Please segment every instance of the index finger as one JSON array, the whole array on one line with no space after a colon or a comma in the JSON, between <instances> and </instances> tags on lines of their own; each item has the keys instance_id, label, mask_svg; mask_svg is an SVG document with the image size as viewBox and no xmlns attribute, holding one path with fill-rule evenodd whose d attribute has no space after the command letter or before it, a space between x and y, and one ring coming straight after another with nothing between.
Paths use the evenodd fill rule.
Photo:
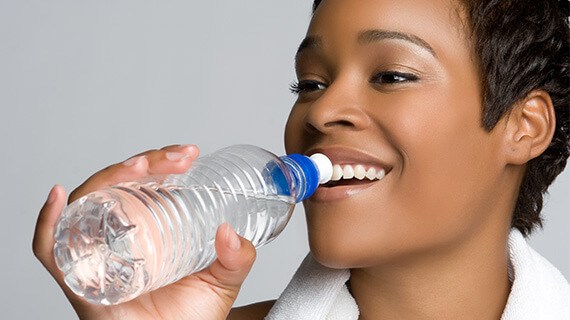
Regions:
<instances>
[{"instance_id":1,"label":"index finger","mask_svg":"<svg viewBox=\"0 0 570 320\"><path fill-rule=\"evenodd\" d=\"M150 175L183 173L187 170L194 159L198 157L199 151L195 145L173 145L157 150L149 150L132 157L123 162L112 165L94 174L72 192L69 197L68 204L86 194L125 182L136 181ZM168 153L173 154L184 154L188 156L172 161L168 159Z\"/></svg>"}]
</instances>

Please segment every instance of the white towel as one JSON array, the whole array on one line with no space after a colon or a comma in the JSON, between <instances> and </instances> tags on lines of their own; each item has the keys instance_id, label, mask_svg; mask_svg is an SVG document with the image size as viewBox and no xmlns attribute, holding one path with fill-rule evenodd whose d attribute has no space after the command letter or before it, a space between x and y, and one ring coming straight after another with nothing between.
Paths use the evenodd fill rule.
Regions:
<instances>
[{"instance_id":1,"label":"white towel","mask_svg":"<svg viewBox=\"0 0 570 320\"><path fill-rule=\"evenodd\" d=\"M350 294L345 284L351 275L349 269L334 269L328 268L317 263L310 252L304 260L291 281L274 305L265 319L272 320L357 320L359 315L358 309L356 303Z\"/></svg>"},{"instance_id":2,"label":"white towel","mask_svg":"<svg viewBox=\"0 0 570 320\"><path fill-rule=\"evenodd\" d=\"M513 282L508 300L501 319L506 320L546 320L555 319L566 320L570 319L570 286L565 278L555 267L528 245L523 236L518 230L512 229L508 241L511 268L510 277Z\"/></svg>"},{"instance_id":3,"label":"white towel","mask_svg":"<svg viewBox=\"0 0 570 320\"><path fill-rule=\"evenodd\" d=\"M570 320L570 286L562 274L552 265L529 246L522 235L518 230L513 229L509 236L508 243L510 255L510 276L513 283L501 320L554 320ZM309 253L295 274L293 278L265 319L270 320L358 320L359 313L357 304L345 285L350 276L349 270L343 269L330 269L319 264Z\"/></svg>"}]
</instances>

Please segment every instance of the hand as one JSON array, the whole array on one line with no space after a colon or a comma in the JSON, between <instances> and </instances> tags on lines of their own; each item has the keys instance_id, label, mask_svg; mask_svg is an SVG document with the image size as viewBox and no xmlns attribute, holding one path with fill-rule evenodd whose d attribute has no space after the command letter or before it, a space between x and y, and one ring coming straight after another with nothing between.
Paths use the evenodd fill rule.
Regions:
<instances>
[{"instance_id":1,"label":"hand","mask_svg":"<svg viewBox=\"0 0 570 320\"><path fill-rule=\"evenodd\" d=\"M130 301L118 305L106 306L90 304L72 292L63 281L63 274L56 266L53 249L55 224L65 204L65 192L62 187L56 185L52 189L38 217L33 243L33 252L63 290L66 296L81 319L225 319L255 259L255 250L251 242L238 236L228 224L224 224L219 227L216 235L215 246L218 258L209 268L181 279L174 283L151 292L146 293ZM199 152L197 146L187 145L185 146L169 146L159 150L147 151L131 158L124 162L112 165L96 173L71 193L69 199L70 203L88 193L124 182L138 180L147 176L183 173L189 169L193 160L197 158Z\"/></svg>"}]
</instances>

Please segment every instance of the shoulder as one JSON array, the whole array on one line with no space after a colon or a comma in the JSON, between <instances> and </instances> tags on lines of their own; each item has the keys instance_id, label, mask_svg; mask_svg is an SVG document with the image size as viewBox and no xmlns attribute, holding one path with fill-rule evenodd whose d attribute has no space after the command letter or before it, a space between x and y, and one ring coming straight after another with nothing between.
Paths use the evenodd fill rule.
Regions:
<instances>
[{"instance_id":1,"label":"shoulder","mask_svg":"<svg viewBox=\"0 0 570 320\"><path fill-rule=\"evenodd\" d=\"M268 313L272 307L276 300L267 300L269 301L264 301L240 307L234 308L231 310L226 320L258 319L262 320Z\"/></svg>"}]
</instances>

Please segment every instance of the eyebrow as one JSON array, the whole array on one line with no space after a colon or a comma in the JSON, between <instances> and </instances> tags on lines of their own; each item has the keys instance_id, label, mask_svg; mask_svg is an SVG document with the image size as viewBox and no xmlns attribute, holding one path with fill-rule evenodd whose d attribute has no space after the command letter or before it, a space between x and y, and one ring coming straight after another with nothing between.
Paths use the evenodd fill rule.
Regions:
<instances>
[{"instance_id":1,"label":"eyebrow","mask_svg":"<svg viewBox=\"0 0 570 320\"><path fill-rule=\"evenodd\" d=\"M429 44L428 42L413 34L403 32L378 29L372 29L359 32L357 39L360 44L367 44L388 39L394 39L406 41L421 47L437 58L435 51ZM306 36L301 43L297 51L296 56L303 50L313 48L322 48L322 39L318 36Z\"/></svg>"},{"instance_id":2,"label":"eyebrow","mask_svg":"<svg viewBox=\"0 0 570 320\"><path fill-rule=\"evenodd\" d=\"M387 39L392 39L403 40L412 43L425 49L429 52L435 57L437 56L433 48L429 44L428 42L417 36L413 34L402 32L387 30L375 29L369 30L361 31L358 36L358 42L362 44L367 44Z\"/></svg>"},{"instance_id":3,"label":"eyebrow","mask_svg":"<svg viewBox=\"0 0 570 320\"><path fill-rule=\"evenodd\" d=\"M322 42L321 37L317 36L307 36L307 37L303 39L297 51L296 55L299 55L300 52L306 49L311 48L318 48L322 47Z\"/></svg>"}]
</instances>

